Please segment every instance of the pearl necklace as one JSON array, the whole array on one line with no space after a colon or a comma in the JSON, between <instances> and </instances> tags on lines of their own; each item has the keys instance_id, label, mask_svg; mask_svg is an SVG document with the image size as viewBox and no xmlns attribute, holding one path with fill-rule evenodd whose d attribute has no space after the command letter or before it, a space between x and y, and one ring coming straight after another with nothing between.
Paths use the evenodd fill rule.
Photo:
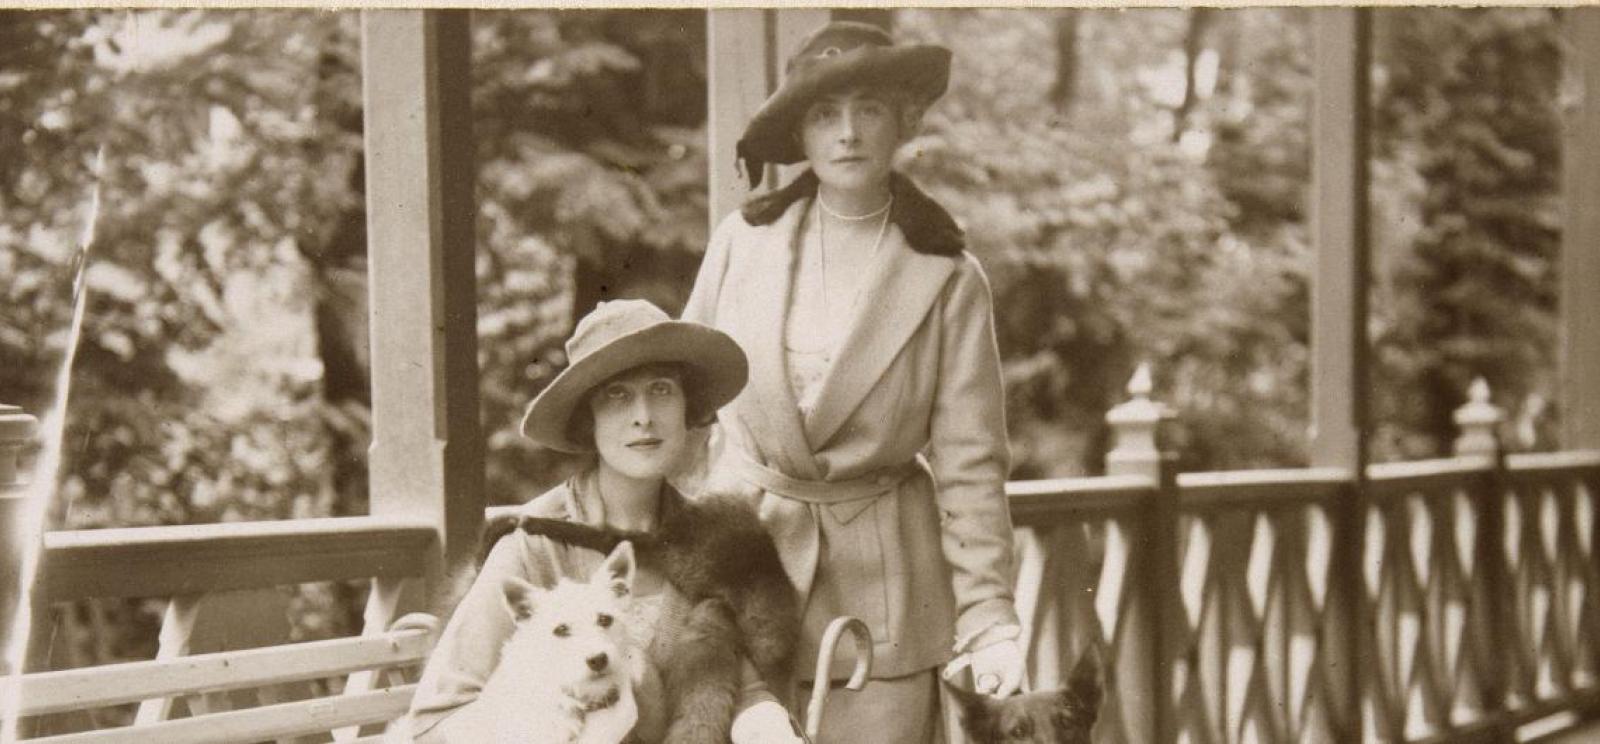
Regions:
<instances>
[{"instance_id":1,"label":"pearl necklace","mask_svg":"<svg viewBox=\"0 0 1600 744\"><path fill-rule=\"evenodd\" d=\"M823 198L819 190L816 200L823 212L832 217L841 221L852 222L864 221L882 215L889 210L893 202L892 193L883 206L870 212L858 215L844 215L832 209Z\"/></svg>"},{"instance_id":2,"label":"pearl necklace","mask_svg":"<svg viewBox=\"0 0 1600 744\"><path fill-rule=\"evenodd\" d=\"M868 214L857 216L841 216L834 212L822 199L819 192L817 202L825 214L845 221L863 221L879 215L883 217L869 256L876 256L886 235L889 222L889 211L893 201L893 196L880 208ZM826 319L828 310L831 306L828 294L827 267L826 218L818 219L819 262L823 311ZM861 287L858 282L855 299L859 299ZM852 306L856 303L853 299Z\"/></svg>"}]
</instances>

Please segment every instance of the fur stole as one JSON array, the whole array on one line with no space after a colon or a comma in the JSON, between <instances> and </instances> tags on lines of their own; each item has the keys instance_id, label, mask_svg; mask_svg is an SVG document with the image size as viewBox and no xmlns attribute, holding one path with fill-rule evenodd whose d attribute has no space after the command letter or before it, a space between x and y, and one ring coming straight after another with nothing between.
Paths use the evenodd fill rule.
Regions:
<instances>
[{"instance_id":1,"label":"fur stole","mask_svg":"<svg viewBox=\"0 0 1600 744\"><path fill-rule=\"evenodd\" d=\"M793 656L800 628L798 602L773 543L751 507L735 497L708 495L692 501L683 498L673 509L664 509L656 531L639 533L554 519L509 515L491 520L484 528L483 556L499 537L515 530L606 553L623 540L632 542L640 564L656 566L673 586L694 605L680 628L659 628L647 656L661 674L665 689L667 718L666 744L721 744L727 741L737 696L742 686L741 657L748 658L779 697L791 678Z\"/></svg>"},{"instance_id":2,"label":"fur stole","mask_svg":"<svg viewBox=\"0 0 1600 744\"><path fill-rule=\"evenodd\" d=\"M891 175L890 188L894 199L888 219L901 230L911 248L920 253L947 256L957 256L965 247L964 233L953 217L942 206L907 177L897 172ZM748 224L755 226L770 224L778 219L797 200L814 197L820 183L813 170L807 169L785 186L753 197L742 206L741 213Z\"/></svg>"}]
</instances>

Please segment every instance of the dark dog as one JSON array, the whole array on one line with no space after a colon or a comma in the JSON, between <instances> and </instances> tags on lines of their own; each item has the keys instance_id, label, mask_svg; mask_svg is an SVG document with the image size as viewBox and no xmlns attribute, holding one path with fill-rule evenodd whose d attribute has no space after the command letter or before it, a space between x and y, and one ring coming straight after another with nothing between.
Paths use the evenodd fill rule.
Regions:
<instances>
[{"instance_id":1,"label":"dark dog","mask_svg":"<svg viewBox=\"0 0 1600 744\"><path fill-rule=\"evenodd\" d=\"M951 685L947 685L961 702L963 728L975 744L1089 744L1102 697L1102 689L1097 652L1090 650L1082 654L1064 688L1031 693L998 700Z\"/></svg>"}]
</instances>

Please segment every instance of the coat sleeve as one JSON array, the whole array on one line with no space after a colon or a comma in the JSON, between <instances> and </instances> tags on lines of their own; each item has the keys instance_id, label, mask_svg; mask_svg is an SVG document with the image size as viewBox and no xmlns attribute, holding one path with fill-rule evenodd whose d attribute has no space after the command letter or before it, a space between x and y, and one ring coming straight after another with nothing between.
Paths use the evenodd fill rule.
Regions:
<instances>
[{"instance_id":1,"label":"coat sleeve","mask_svg":"<svg viewBox=\"0 0 1600 744\"><path fill-rule=\"evenodd\" d=\"M743 218L736 212L723 220L714 231L709 241L692 289L681 316L682 320L717 326L716 309L728 268L730 259L732 236Z\"/></svg>"},{"instance_id":2,"label":"coat sleeve","mask_svg":"<svg viewBox=\"0 0 1600 744\"><path fill-rule=\"evenodd\" d=\"M957 608L957 647L995 625L1018 623L1012 588L1013 571L1012 526L1004 486L1010 458L1005 422L1003 380L995 331L993 302L988 281L976 259L963 253L964 265L956 272L942 308L939 372L933 401L928 455L935 479L942 526L941 549L951 568Z\"/></svg>"},{"instance_id":3,"label":"coat sleeve","mask_svg":"<svg viewBox=\"0 0 1600 744\"><path fill-rule=\"evenodd\" d=\"M727 217L712 234L694 284L680 319L720 328L716 310L729 266L732 234L743 219L737 211ZM686 454L669 478L669 482L683 494L693 497L703 489L709 477L711 468L720 454L722 440L717 424L691 430Z\"/></svg>"},{"instance_id":4,"label":"coat sleeve","mask_svg":"<svg viewBox=\"0 0 1600 744\"><path fill-rule=\"evenodd\" d=\"M500 650L513 631L513 621L504 603L501 585L506 576L516 576L537 584L548 585L554 577L531 577L523 561L525 540L509 536L494 546L478 575L452 615L427 662L412 703L413 734L420 737L475 701L488 677L498 663Z\"/></svg>"}]
</instances>

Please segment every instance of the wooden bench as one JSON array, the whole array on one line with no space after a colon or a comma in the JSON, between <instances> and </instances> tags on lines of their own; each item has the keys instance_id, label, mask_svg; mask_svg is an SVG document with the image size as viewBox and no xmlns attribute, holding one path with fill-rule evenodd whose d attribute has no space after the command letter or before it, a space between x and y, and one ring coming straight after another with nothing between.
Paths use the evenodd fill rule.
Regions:
<instances>
[{"instance_id":1,"label":"wooden bench","mask_svg":"<svg viewBox=\"0 0 1600 744\"><path fill-rule=\"evenodd\" d=\"M25 741L52 744L131 742L146 744L281 742L380 742L384 726L409 709L416 675L435 642L440 623L421 612L396 619L405 587L421 575L422 557L434 541L432 529L414 521L394 518L352 517L271 522L47 533L39 588L45 603L167 596L156 659L28 673L16 679L17 691L0 689L0 701L14 701ZM288 643L286 585L364 579L370 581L361 636ZM108 727L93 712L137 702L133 724ZM255 625L274 626L265 638Z\"/></svg>"},{"instance_id":2,"label":"wooden bench","mask_svg":"<svg viewBox=\"0 0 1600 744\"><path fill-rule=\"evenodd\" d=\"M407 675L426 659L438 627L431 617L415 615L400 619L395 628L379 634L24 675L20 684L20 715L24 717L145 701L185 699L192 713L190 717L26 740L51 744L88 744L92 742L160 742L164 744L221 744L278 740L315 734L332 735L335 741L378 742L382 733L358 739L358 728L389 723L406 713L415 687ZM203 694L245 689L267 689L284 683L346 676L343 694L274 704L264 694L261 706L213 712L205 710Z\"/></svg>"}]
</instances>

